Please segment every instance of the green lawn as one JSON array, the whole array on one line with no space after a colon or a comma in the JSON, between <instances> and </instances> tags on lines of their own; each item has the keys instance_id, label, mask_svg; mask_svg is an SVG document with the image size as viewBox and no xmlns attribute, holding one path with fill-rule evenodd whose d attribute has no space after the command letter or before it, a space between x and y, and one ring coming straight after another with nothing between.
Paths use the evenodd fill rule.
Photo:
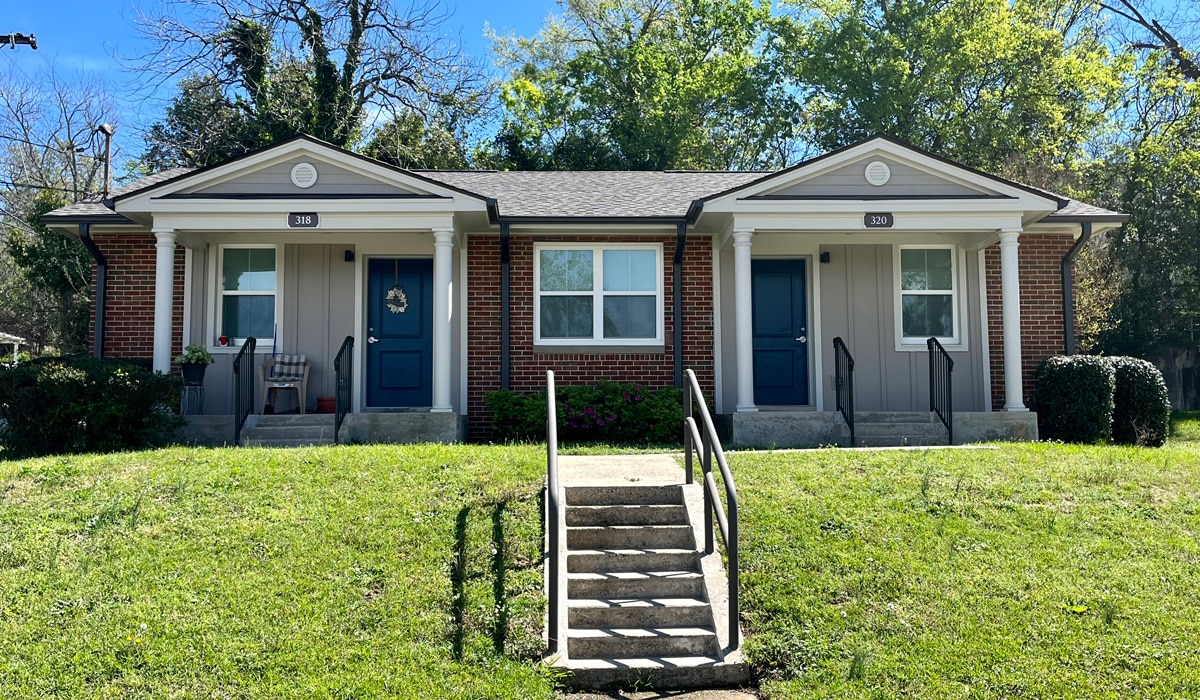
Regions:
<instances>
[{"instance_id":1,"label":"green lawn","mask_svg":"<svg viewBox=\"0 0 1200 700\"><path fill-rule=\"evenodd\" d=\"M554 682L537 665L541 649L540 489L545 453L535 446L383 446L272 450L176 450L0 462L0 698L364 698L373 697L533 698L550 696ZM1171 442L1163 450L1018 444L993 450L760 453L733 455L743 506L743 608L752 658L768 697L1200 697L1200 415L1180 416Z\"/></svg>"}]
</instances>

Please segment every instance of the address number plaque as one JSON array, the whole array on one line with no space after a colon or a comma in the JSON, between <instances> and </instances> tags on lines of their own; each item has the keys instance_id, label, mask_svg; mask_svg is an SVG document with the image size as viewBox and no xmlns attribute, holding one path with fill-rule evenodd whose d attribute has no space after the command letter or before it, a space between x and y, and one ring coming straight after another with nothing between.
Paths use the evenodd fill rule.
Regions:
<instances>
[{"instance_id":1,"label":"address number plaque","mask_svg":"<svg viewBox=\"0 0 1200 700\"><path fill-rule=\"evenodd\" d=\"M319 215L316 213L289 213L288 218L288 227L293 228L317 228L319 225Z\"/></svg>"},{"instance_id":2,"label":"address number plaque","mask_svg":"<svg viewBox=\"0 0 1200 700\"><path fill-rule=\"evenodd\" d=\"M894 225L894 214L890 213L866 213L864 216L864 226L867 228L892 228Z\"/></svg>"}]
</instances>

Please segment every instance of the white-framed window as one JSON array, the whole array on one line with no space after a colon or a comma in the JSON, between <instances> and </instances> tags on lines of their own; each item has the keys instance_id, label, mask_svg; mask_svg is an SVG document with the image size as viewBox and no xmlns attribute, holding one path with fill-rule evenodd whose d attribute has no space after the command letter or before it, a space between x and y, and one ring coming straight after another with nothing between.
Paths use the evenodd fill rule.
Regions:
<instances>
[{"instance_id":1,"label":"white-framed window","mask_svg":"<svg viewBox=\"0 0 1200 700\"><path fill-rule=\"evenodd\" d=\"M960 345L960 292L958 250L952 245L899 245L896 250L895 279L897 346L910 346L924 349L927 338L936 337L945 345Z\"/></svg>"},{"instance_id":2,"label":"white-framed window","mask_svg":"<svg viewBox=\"0 0 1200 700\"><path fill-rule=\"evenodd\" d=\"M535 299L534 322L535 344L548 346L595 345L624 346L650 346L663 344L663 269L661 244L596 244L540 243L534 246L534 281Z\"/></svg>"},{"instance_id":3,"label":"white-framed window","mask_svg":"<svg viewBox=\"0 0 1200 700\"><path fill-rule=\"evenodd\" d=\"M259 346L270 345L275 337L278 311L278 298L280 252L278 246L267 244L241 244L219 246L216 267L216 297L212 344L219 347L221 338L227 338L227 346L233 347L240 346L247 337L255 337Z\"/></svg>"}]
</instances>

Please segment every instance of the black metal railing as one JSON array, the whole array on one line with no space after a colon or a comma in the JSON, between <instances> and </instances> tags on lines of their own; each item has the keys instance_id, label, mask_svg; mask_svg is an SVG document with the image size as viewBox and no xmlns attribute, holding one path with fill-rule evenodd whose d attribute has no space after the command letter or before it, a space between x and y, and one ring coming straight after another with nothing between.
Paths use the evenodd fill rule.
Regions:
<instances>
[{"instance_id":1,"label":"black metal railing","mask_svg":"<svg viewBox=\"0 0 1200 700\"><path fill-rule=\"evenodd\" d=\"M927 341L929 357L930 411L938 415L948 431L948 444L954 445L953 428L952 381L953 361L936 337L930 337Z\"/></svg>"},{"instance_id":2,"label":"black metal railing","mask_svg":"<svg viewBox=\"0 0 1200 700\"><path fill-rule=\"evenodd\" d=\"M236 355L233 364L234 425L234 446L240 446L242 428L247 417L254 411L255 387L254 354L256 346L256 339L250 336L245 341Z\"/></svg>"},{"instance_id":3,"label":"black metal railing","mask_svg":"<svg viewBox=\"0 0 1200 700\"><path fill-rule=\"evenodd\" d=\"M338 445L340 429L350 408L354 337L348 335L344 340L334 359L335 381L335 406L334 443Z\"/></svg>"},{"instance_id":4,"label":"black metal railing","mask_svg":"<svg viewBox=\"0 0 1200 700\"><path fill-rule=\"evenodd\" d=\"M849 429L850 441L849 446L855 446L854 395L854 360L841 337L835 337L833 341L835 357L835 384L836 408L842 415Z\"/></svg>"},{"instance_id":5,"label":"black metal railing","mask_svg":"<svg viewBox=\"0 0 1200 700\"><path fill-rule=\"evenodd\" d=\"M560 649L560 580L565 576L560 555L561 529L564 520L558 470L556 396L554 372L547 369L547 483L546 506L548 549L546 560L547 576L549 582L547 634L549 653L557 653Z\"/></svg>"},{"instance_id":6,"label":"black metal railing","mask_svg":"<svg viewBox=\"0 0 1200 700\"><path fill-rule=\"evenodd\" d=\"M693 456L698 456L702 467L704 487L705 535L705 553L710 554L715 551L714 516L725 547L728 570L728 635L730 652L740 647L739 604L738 498L732 474L729 468L712 419L704 400L695 375L690 368L685 371L686 380L684 434L686 483L693 484ZM727 513L722 507L713 471L714 457L724 485ZM703 424L702 431L693 416L697 408Z\"/></svg>"}]
</instances>

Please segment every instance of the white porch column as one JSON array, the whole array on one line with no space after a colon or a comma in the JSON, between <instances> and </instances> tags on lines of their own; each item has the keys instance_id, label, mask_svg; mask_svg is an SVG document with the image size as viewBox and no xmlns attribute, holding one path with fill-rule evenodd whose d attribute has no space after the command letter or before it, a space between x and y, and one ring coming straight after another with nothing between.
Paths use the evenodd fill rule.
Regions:
<instances>
[{"instance_id":1,"label":"white porch column","mask_svg":"<svg viewBox=\"0 0 1200 700\"><path fill-rule=\"evenodd\" d=\"M733 231L734 259L736 359L737 397L736 412L756 412L757 408L754 402L753 345L751 263L751 248L754 231L750 229Z\"/></svg>"},{"instance_id":2,"label":"white porch column","mask_svg":"<svg viewBox=\"0 0 1200 700\"><path fill-rule=\"evenodd\" d=\"M151 229L156 238L156 260L153 347L153 371L165 374L170 372L173 316L174 263L177 234L174 229L164 228Z\"/></svg>"},{"instance_id":3,"label":"white porch column","mask_svg":"<svg viewBox=\"0 0 1200 700\"><path fill-rule=\"evenodd\" d=\"M433 303L433 403L432 412L451 412L451 311L452 259L454 232L452 228L434 228Z\"/></svg>"},{"instance_id":4,"label":"white porch column","mask_svg":"<svg viewBox=\"0 0 1200 700\"><path fill-rule=\"evenodd\" d=\"M1005 411L1020 412L1027 411L1023 399L1021 335L1020 288L1018 264L1018 253L1020 230L1001 230L1000 235L1003 345L1004 357Z\"/></svg>"}]
</instances>

